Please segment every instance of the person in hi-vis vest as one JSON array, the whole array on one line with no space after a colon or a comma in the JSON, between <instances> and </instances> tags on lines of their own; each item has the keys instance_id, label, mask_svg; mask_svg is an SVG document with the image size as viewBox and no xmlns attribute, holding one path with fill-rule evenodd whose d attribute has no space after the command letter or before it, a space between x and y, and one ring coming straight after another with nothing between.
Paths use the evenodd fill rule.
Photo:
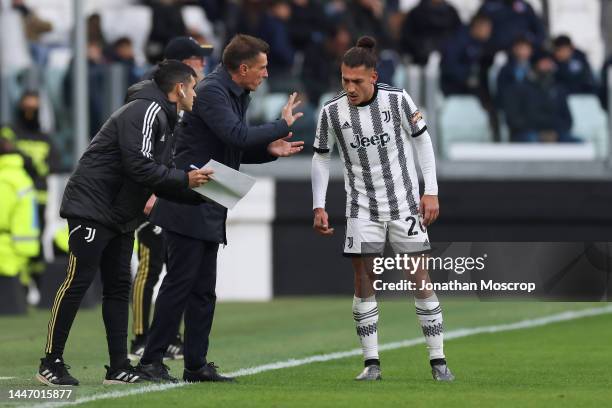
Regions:
<instances>
[{"instance_id":1,"label":"person in hi-vis vest","mask_svg":"<svg viewBox=\"0 0 612 408\"><path fill-rule=\"evenodd\" d=\"M33 182L24 169L24 162L22 156L15 151L11 143L6 138L0 138L0 198L0 250L0 276L13 277L26 273L30 258L37 256L40 250L39 239L40 234L37 211L36 198Z\"/></svg>"}]
</instances>

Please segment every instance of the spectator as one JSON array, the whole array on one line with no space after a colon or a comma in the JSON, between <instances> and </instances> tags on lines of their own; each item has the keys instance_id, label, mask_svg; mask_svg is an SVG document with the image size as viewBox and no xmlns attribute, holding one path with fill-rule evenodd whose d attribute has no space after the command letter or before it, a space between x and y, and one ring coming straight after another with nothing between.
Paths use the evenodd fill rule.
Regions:
<instances>
[{"instance_id":1,"label":"spectator","mask_svg":"<svg viewBox=\"0 0 612 408\"><path fill-rule=\"evenodd\" d=\"M101 16L97 13L95 13L90 15L87 19L87 37L88 41L93 42L99 43L103 48L106 48L107 44L106 40L102 31L101 24Z\"/></svg>"},{"instance_id":2,"label":"spectator","mask_svg":"<svg viewBox=\"0 0 612 408\"><path fill-rule=\"evenodd\" d=\"M606 110L608 109L609 99L609 87L608 83L609 79L609 75L608 71L612 65L612 56L610 56L605 62L602 69L601 78L600 96L602 107Z\"/></svg>"},{"instance_id":3,"label":"spectator","mask_svg":"<svg viewBox=\"0 0 612 408\"><path fill-rule=\"evenodd\" d=\"M128 87L139 81L139 79L143 74L141 69L136 65L133 44L130 38L126 37L119 37L113 44L107 55L108 62L121 64L124 67L126 76L126 83Z\"/></svg>"},{"instance_id":4,"label":"spectator","mask_svg":"<svg viewBox=\"0 0 612 408\"><path fill-rule=\"evenodd\" d=\"M23 0L12 0L12 7L22 15L26 39L28 40L31 56L39 65L45 65L47 60L48 52L48 48L45 46L39 43L41 36L53 29L53 25L48 21L41 18L28 7Z\"/></svg>"},{"instance_id":5,"label":"spectator","mask_svg":"<svg viewBox=\"0 0 612 408\"><path fill-rule=\"evenodd\" d=\"M380 51L392 47L392 42L386 25L384 4L382 0L356 0L348 8L347 16L350 30L351 30L352 37L356 38L360 36L371 36L375 38L380 46Z\"/></svg>"},{"instance_id":6,"label":"spectator","mask_svg":"<svg viewBox=\"0 0 612 408\"><path fill-rule=\"evenodd\" d=\"M88 40L87 48L88 76L87 80L88 84L89 125L89 135L91 139L98 131L103 124L104 116L103 96L105 93L105 68L106 62L104 58L102 44L95 40ZM74 61L72 61L65 77L63 86L64 92L64 100L68 108L72 106L72 81L74 69Z\"/></svg>"},{"instance_id":7,"label":"spectator","mask_svg":"<svg viewBox=\"0 0 612 408\"><path fill-rule=\"evenodd\" d=\"M490 38L492 28L490 19L483 15L477 15L472 20L468 29L463 29L447 43L442 55L441 68L441 88L445 95L454 94L469 94L480 95L487 91L486 86L486 71L484 67L491 58L491 54L488 48L488 42Z\"/></svg>"},{"instance_id":8,"label":"spectator","mask_svg":"<svg viewBox=\"0 0 612 408\"><path fill-rule=\"evenodd\" d=\"M270 7L261 19L258 33L258 37L267 42L270 46L270 51L268 55L268 70L270 77L269 84L272 91L287 91L292 90L298 87L292 75L292 71L294 59L295 51L292 45L289 30L289 23L291 16L291 8L287 0L272 0Z\"/></svg>"},{"instance_id":9,"label":"spectator","mask_svg":"<svg viewBox=\"0 0 612 408\"><path fill-rule=\"evenodd\" d=\"M235 26L231 25L227 27L226 39L233 38L234 35L241 33L251 35L257 35L261 26L261 21L265 14L267 9L267 3L260 0L244 0L240 3L240 7L238 11L237 22Z\"/></svg>"},{"instance_id":10,"label":"spectator","mask_svg":"<svg viewBox=\"0 0 612 408\"><path fill-rule=\"evenodd\" d=\"M153 13L152 22L152 28L146 48L147 57L150 63L155 64L163 59L163 50L167 43L173 38L177 36L185 36L187 32L182 16L180 0L149 0L145 2L151 7Z\"/></svg>"},{"instance_id":11,"label":"spectator","mask_svg":"<svg viewBox=\"0 0 612 408\"><path fill-rule=\"evenodd\" d=\"M565 35L561 35L553 40L554 54L554 58L557 66L556 75L557 81L565 87L569 94L595 94L597 88L592 70L585 54L581 51L575 48L570 38Z\"/></svg>"},{"instance_id":12,"label":"spectator","mask_svg":"<svg viewBox=\"0 0 612 408\"><path fill-rule=\"evenodd\" d=\"M308 99L313 107L317 108L321 97L324 93L338 91L341 89L340 78L340 71L341 61L344 54L350 48L353 41L347 28L343 25L335 26L330 26L327 31L325 39L322 43L314 43L305 51L304 63L302 73L302 80Z\"/></svg>"},{"instance_id":13,"label":"spectator","mask_svg":"<svg viewBox=\"0 0 612 408\"><path fill-rule=\"evenodd\" d=\"M533 55L533 47L527 36L519 36L514 40L508 62L501 69L497 78L497 89L496 100L501 104L505 90L509 87L526 81L531 69L531 65L530 60Z\"/></svg>"},{"instance_id":14,"label":"spectator","mask_svg":"<svg viewBox=\"0 0 612 408\"><path fill-rule=\"evenodd\" d=\"M24 161L22 157L14 148L10 140L0 136L0 198L0 255L0 278L9 278L14 279L21 276L23 282L24 274L27 278L28 265L30 258L38 256L40 248L39 243L39 237L40 231L37 220L35 194L33 188L33 183L24 168ZM2 279L2 284L6 285L8 280Z\"/></svg>"},{"instance_id":15,"label":"spectator","mask_svg":"<svg viewBox=\"0 0 612 408\"><path fill-rule=\"evenodd\" d=\"M491 40L492 48L494 52L506 50L510 48L515 38L520 35L527 36L534 46L541 47L545 39L546 34L544 25L541 19L535 12L530 4L524 0L485 0L477 14L483 14L489 17L492 21L493 29Z\"/></svg>"},{"instance_id":16,"label":"spectator","mask_svg":"<svg viewBox=\"0 0 612 408\"><path fill-rule=\"evenodd\" d=\"M31 160L35 173L32 178L35 186L39 212L38 214L41 222L41 231L44 230L44 220L45 208L47 201L47 176L51 173L55 173L60 171L58 153L50 136L42 131L40 126L39 119L40 98L37 92L31 91L26 91L20 99L16 114L16 122L14 128L16 137L14 142L17 149Z\"/></svg>"},{"instance_id":17,"label":"spectator","mask_svg":"<svg viewBox=\"0 0 612 408\"><path fill-rule=\"evenodd\" d=\"M571 134L572 120L567 101L567 94L564 88L556 82L554 73L555 65L552 56L546 53L542 53L534 61L534 68L530 75L528 80L508 88L504 93L503 105L511 135L511 141L518 142L578 142L581 141Z\"/></svg>"},{"instance_id":18,"label":"spectator","mask_svg":"<svg viewBox=\"0 0 612 408\"><path fill-rule=\"evenodd\" d=\"M491 21L488 16L476 14L470 23L469 27L461 30L448 42L442 54L441 67L441 89L445 95L460 94L476 96L488 114L491 128L495 140L499 140L499 129L496 109L492 100L488 84L488 68L491 64L492 56L489 45L492 29Z\"/></svg>"},{"instance_id":19,"label":"spectator","mask_svg":"<svg viewBox=\"0 0 612 408\"><path fill-rule=\"evenodd\" d=\"M51 138L41 130L39 119L40 98L37 92L27 90L20 99L16 114L16 122L14 128L15 137L14 144L18 151L24 156L27 172L30 163L33 171L28 172L34 183L35 193L37 204L37 213L41 234L45 229L45 215L47 200L47 178L50 173L56 173L61 170L59 164L60 159ZM38 284L39 279L45 268L44 258L40 255L31 260L28 270L29 274Z\"/></svg>"},{"instance_id":20,"label":"spectator","mask_svg":"<svg viewBox=\"0 0 612 408\"><path fill-rule=\"evenodd\" d=\"M399 45L400 52L410 55L413 62L419 65L425 65L432 51L441 51L445 43L450 37L462 27L461 21L455 8L445 0L421 0L419 4L408 13L401 27Z\"/></svg>"},{"instance_id":21,"label":"spectator","mask_svg":"<svg viewBox=\"0 0 612 408\"><path fill-rule=\"evenodd\" d=\"M291 5L291 16L289 25L289 29L292 43L296 50L305 51L312 42L322 42L324 35L324 19L322 19L324 12L319 2L315 0L292 0Z\"/></svg>"}]
</instances>

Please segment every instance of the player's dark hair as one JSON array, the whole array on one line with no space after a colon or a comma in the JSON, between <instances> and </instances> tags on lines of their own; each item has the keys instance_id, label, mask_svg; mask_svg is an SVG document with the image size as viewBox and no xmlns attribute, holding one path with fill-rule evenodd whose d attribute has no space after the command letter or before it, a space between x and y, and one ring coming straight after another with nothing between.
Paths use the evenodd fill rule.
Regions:
<instances>
[{"instance_id":1,"label":"player's dark hair","mask_svg":"<svg viewBox=\"0 0 612 408\"><path fill-rule=\"evenodd\" d=\"M166 60L158 63L158 68L155 72L153 78L158 87L166 94L170 93L177 83L188 83L190 78L190 77L197 78L195 71L189 66L178 60Z\"/></svg>"},{"instance_id":2,"label":"player's dark hair","mask_svg":"<svg viewBox=\"0 0 612 408\"><path fill-rule=\"evenodd\" d=\"M256 57L261 53L268 54L270 49L268 43L258 38L249 35L241 34L236 34L223 51L222 60L224 66L231 72L236 71L240 66L242 64Z\"/></svg>"},{"instance_id":3,"label":"player's dark hair","mask_svg":"<svg viewBox=\"0 0 612 408\"><path fill-rule=\"evenodd\" d=\"M367 36L362 36L357 41L356 45L348 50L344 55L342 61L343 64L351 68L359 67L363 65L367 68L376 68L378 57L376 51L376 41L374 38Z\"/></svg>"}]
</instances>

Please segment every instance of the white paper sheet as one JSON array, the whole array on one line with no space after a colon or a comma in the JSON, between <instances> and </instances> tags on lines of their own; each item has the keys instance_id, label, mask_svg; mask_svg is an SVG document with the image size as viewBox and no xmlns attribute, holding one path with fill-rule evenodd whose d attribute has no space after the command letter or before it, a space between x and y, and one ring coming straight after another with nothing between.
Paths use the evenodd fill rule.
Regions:
<instances>
[{"instance_id":1,"label":"white paper sheet","mask_svg":"<svg viewBox=\"0 0 612 408\"><path fill-rule=\"evenodd\" d=\"M211 168L214 172L210 181L201 186L192 188L194 191L226 208L231 209L248 193L255 183L256 180L252 177L231 168L211 159L203 168Z\"/></svg>"}]
</instances>

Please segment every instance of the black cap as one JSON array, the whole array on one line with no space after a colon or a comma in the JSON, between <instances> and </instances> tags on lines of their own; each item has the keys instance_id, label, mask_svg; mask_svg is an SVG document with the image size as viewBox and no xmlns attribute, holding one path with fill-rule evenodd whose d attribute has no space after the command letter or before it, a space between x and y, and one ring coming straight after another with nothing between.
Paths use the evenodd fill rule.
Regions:
<instances>
[{"instance_id":1,"label":"black cap","mask_svg":"<svg viewBox=\"0 0 612 408\"><path fill-rule=\"evenodd\" d=\"M173 59L181 61L195 56L202 57L211 55L213 50L213 46L208 44L201 45L194 39L192 37L180 36L181 37L176 37L169 41L164 51L164 59Z\"/></svg>"}]
</instances>

